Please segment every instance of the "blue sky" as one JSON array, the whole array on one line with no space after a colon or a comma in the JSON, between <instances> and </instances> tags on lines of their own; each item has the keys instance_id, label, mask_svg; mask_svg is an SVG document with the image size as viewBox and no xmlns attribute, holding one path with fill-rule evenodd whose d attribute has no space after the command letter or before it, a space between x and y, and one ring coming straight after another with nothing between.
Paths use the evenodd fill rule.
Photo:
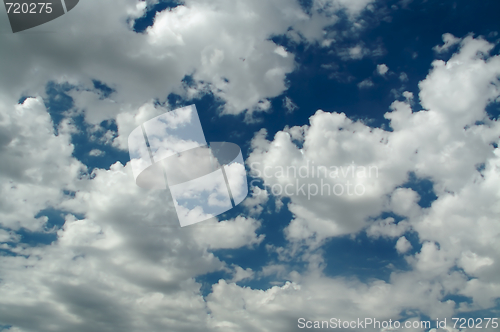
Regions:
<instances>
[{"instance_id":1,"label":"blue sky","mask_svg":"<svg viewBox=\"0 0 500 332\"><path fill-rule=\"evenodd\" d=\"M0 13L1 60L0 99L0 331L299 331L298 318L319 322L334 317L346 320L369 317L404 322L448 318L448 331L464 330L453 326L452 317L492 318L500 316L499 183L500 42L497 1L424 1L420 0L202 1L113 0L102 4L82 0L71 12L56 20L21 33L11 34L5 12ZM170 192L140 189L134 182L127 143L129 132L154 116L192 104L196 106L207 142L229 141L239 145L246 161L249 196L240 205L212 220L180 228ZM323 179L334 187L353 181L364 189L361 195L304 195L294 191L298 185L321 186L320 177L279 177L274 171L286 166L297 168L312 163L329 167L377 167L377 177L330 177ZM294 194L272 192L290 185Z\"/></svg>"}]
</instances>

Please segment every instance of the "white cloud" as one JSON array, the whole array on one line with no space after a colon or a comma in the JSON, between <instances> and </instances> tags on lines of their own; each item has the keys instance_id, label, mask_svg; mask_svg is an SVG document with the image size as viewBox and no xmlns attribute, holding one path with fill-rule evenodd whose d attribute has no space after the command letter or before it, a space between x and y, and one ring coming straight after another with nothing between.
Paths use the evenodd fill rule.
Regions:
<instances>
[{"instance_id":1,"label":"white cloud","mask_svg":"<svg viewBox=\"0 0 500 332\"><path fill-rule=\"evenodd\" d=\"M394 218L385 218L387 219L377 221L372 224L367 230L367 234L371 237L377 238L381 236L392 237L398 237L410 230L409 229L409 225L407 221L402 221L396 224Z\"/></svg>"},{"instance_id":2,"label":"white cloud","mask_svg":"<svg viewBox=\"0 0 500 332\"><path fill-rule=\"evenodd\" d=\"M60 126L56 137L51 120L40 97L27 99L21 104L12 103L12 98L0 98L0 107L2 114L0 121L1 142L0 155L0 186L1 198L0 226L16 230L22 227L32 231L43 231L45 222L44 218L34 218L39 211L56 204L63 198L63 190L74 191L78 186L78 179L80 172L86 171L86 167L80 162L72 158L73 148L70 137L72 130L67 122L63 122Z\"/></svg>"},{"instance_id":3,"label":"white cloud","mask_svg":"<svg viewBox=\"0 0 500 332\"><path fill-rule=\"evenodd\" d=\"M291 113L295 111L298 107L288 96L286 96L283 101L283 106L287 111L287 113Z\"/></svg>"},{"instance_id":4,"label":"white cloud","mask_svg":"<svg viewBox=\"0 0 500 332\"><path fill-rule=\"evenodd\" d=\"M403 254L409 251L412 247L411 243L406 239L407 238L403 236L399 238L396 244L396 249L398 252L399 253Z\"/></svg>"},{"instance_id":5,"label":"white cloud","mask_svg":"<svg viewBox=\"0 0 500 332\"><path fill-rule=\"evenodd\" d=\"M382 76L383 76L387 73L389 69L387 65L383 64L379 64L378 66L377 64L377 73Z\"/></svg>"},{"instance_id":6,"label":"white cloud","mask_svg":"<svg viewBox=\"0 0 500 332\"><path fill-rule=\"evenodd\" d=\"M195 241L204 247L207 247L213 249L232 249L247 246L257 245L266 237L262 234L258 236L255 233L260 226L260 222L254 219L239 216L233 220L230 220L218 222L213 220L207 221L195 226L191 227Z\"/></svg>"},{"instance_id":7,"label":"white cloud","mask_svg":"<svg viewBox=\"0 0 500 332\"><path fill-rule=\"evenodd\" d=\"M374 86L374 85L373 81L369 78L368 78L358 83L358 86L360 89L365 88L369 88Z\"/></svg>"},{"instance_id":8,"label":"white cloud","mask_svg":"<svg viewBox=\"0 0 500 332\"><path fill-rule=\"evenodd\" d=\"M438 45L433 48L437 53L443 53L447 51L453 46L459 43L460 43L461 39L456 37L449 33L446 33L442 35L442 37L444 44L441 46Z\"/></svg>"},{"instance_id":9,"label":"white cloud","mask_svg":"<svg viewBox=\"0 0 500 332\"><path fill-rule=\"evenodd\" d=\"M105 155L105 152L101 150L97 149L92 149L89 153L90 156L97 157Z\"/></svg>"}]
</instances>

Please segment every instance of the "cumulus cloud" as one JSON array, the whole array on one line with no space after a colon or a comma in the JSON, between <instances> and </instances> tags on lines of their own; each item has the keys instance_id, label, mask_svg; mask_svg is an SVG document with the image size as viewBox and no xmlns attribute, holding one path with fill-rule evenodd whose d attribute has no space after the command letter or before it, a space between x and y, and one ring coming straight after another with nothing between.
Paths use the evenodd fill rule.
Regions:
<instances>
[{"instance_id":1,"label":"cumulus cloud","mask_svg":"<svg viewBox=\"0 0 500 332\"><path fill-rule=\"evenodd\" d=\"M11 104L0 99L1 118L0 123L1 141L0 156L0 188L2 200L2 208L0 214L0 226L16 230L23 228L33 231L44 231L44 218L34 218L39 211L57 204L64 197L63 190L72 191L77 190L80 174L86 172L86 167L80 162L72 157L73 149L71 142L71 126L66 122L61 123L56 137L53 124L41 97L27 99L21 104Z\"/></svg>"},{"instance_id":2,"label":"cumulus cloud","mask_svg":"<svg viewBox=\"0 0 500 332\"><path fill-rule=\"evenodd\" d=\"M377 68L377 73L382 76L383 76L387 73L389 69L387 65L383 64L378 64L376 70Z\"/></svg>"},{"instance_id":3,"label":"cumulus cloud","mask_svg":"<svg viewBox=\"0 0 500 332\"><path fill-rule=\"evenodd\" d=\"M396 244L396 249L398 252L399 253L405 253L412 248L412 246L410 242L406 239L407 238L403 236L399 238Z\"/></svg>"}]
</instances>

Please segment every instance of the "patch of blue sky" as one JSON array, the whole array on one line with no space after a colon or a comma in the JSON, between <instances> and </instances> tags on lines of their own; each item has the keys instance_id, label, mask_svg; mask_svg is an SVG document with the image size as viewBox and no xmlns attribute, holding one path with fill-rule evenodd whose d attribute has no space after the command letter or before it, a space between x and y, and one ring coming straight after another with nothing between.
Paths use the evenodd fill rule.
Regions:
<instances>
[{"instance_id":1,"label":"patch of blue sky","mask_svg":"<svg viewBox=\"0 0 500 332\"><path fill-rule=\"evenodd\" d=\"M48 219L44 227L48 230L54 229L58 229L62 227L65 221L64 217L65 215L64 211L59 210L52 208L47 208L38 212L35 216L35 218L45 217Z\"/></svg>"},{"instance_id":2,"label":"patch of blue sky","mask_svg":"<svg viewBox=\"0 0 500 332\"><path fill-rule=\"evenodd\" d=\"M94 139L90 140L89 131L90 126L84 121L84 114L80 112L70 114L69 112L74 106L73 98L67 93L77 87L67 84L58 84L53 82L49 82L46 87L46 98L44 99L45 105L50 115L54 125L54 129L57 135L57 128L63 119L71 116L71 122L78 131L72 134L72 143L74 146L73 156L78 159L88 167L90 173L95 168L100 168L107 169L113 164L119 161L124 165L128 162L129 156L127 151L122 151L113 147L109 144L105 144L100 140L108 131L117 132L117 127L114 120L107 120L100 123L100 131L92 133ZM93 83L95 89L100 91L103 98L107 98L114 90L100 81L94 80ZM99 155L90 155L91 150L98 150L103 152Z\"/></svg>"},{"instance_id":3,"label":"patch of blue sky","mask_svg":"<svg viewBox=\"0 0 500 332\"><path fill-rule=\"evenodd\" d=\"M418 202L419 206L423 208L427 208L431 206L432 202L438 199L433 189L434 185L432 181L428 179L422 179L417 177L415 173L410 172L408 177L408 181L400 187L405 188L409 188L416 192L420 197Z\"/></svg>"},{"instance_id":4,"label":"patch of blue sky","mask_svg":"<svg viewBox=\"0 0 500 332\"><path fill-rule=\"evenodd\" d=\"M405 259L403 255L398 254L395 248L398 238L388 238L382 237L375 239L368 237L365 232L361 232L353 238L349 235L329 239L322 248L324 255L326 266L323 271L327 276L338 277L354 278L364 282L368 282L375 279L389 282L390 274L395 271L409 271L410 267ZM417 242L416 236L410 233L406 235L412 245Z\"/></svg>"},{"instance_id":5,"label":"patch of blue sky","mask_svg":"<svg viewBox=\"0 0 500 332\"><path fill-rule=\"evenodd\" d=\"M486 110L487 113L490 118L490 119L497 120L499 119L500 113L500 100L496 101L494 101L487 105Z\"/></svg>"},{"instance_id":6,"label":"patch of blue sky","mask_svg":"<svg viewBox=\"0 0 500 332\"><path fill-rule=\"evenodd\" d=\"M49 245L58 239L56 231L39 232L35 232L22 228L15 232L20 236L20 243L35 247L38 246Z\"/></svg>"},{"instance_id":7,"label":"patch of blue sky","mask_svg":"<svg viewBox=\"0 0 500 332\"><path fill-rule=\"evenodd\" d=\"M442 300L444 302L448 301L449 300L454 301L456 304L455 308L458 309L458 308L461 302L462 303L472 304L473 302L472 298L470 297L465 296L456 294L449 294L445 296L444 296Z\"/></svg>"},{"instance_id":8,"label":"patch of blue sky","mask_svg":"<svg viewBox=\"0 0 500 332\"><path fill-rule=\"evenodd\" d=\"M231 278L231 277L230 273L224 270L220 270L222 271L218 271L209 273L199 276L195 277L195 281L201 284L200 292L204 298L212 292L212 286L218 282L221 279L227 280Z\"/></svg>"},{"instance_id":9,"label":"patch of blue sky","mask_svg":"<svg viewBox=\"0 0 500 332\"><path fill-rule=\"evenodd\" d=\"M109 97L115 90L104 83L98 80L92 80L93 84L95 89L100 91L102 95L101 99L104 99Z\"/></svg>"},{"instance_id":10,"label":"patch of blue sky","mask_svg":"<svg viewBox=\"0 0 500 332\"><path fill-rule=\"evenodd\" d=\"M62 228L65 222L65 217L68 213L67 211L59 210L53 207L49 207L38 212L34 217L39 218L46 217L47 220L42 231L32 231L22 228L16 231L16 232L20 237L19 243L26 244L32 246L49 245L53 242L57 240L57 231ZM83 218L83 215L77 215L74 217L81 219Z\"/></svg>"},{"instance_id":11,"label":"patch of blue sky","mask_svg":"<svg viewBox=\"0 0 500 332\"><path fill-rule=\"evenodd\" d=\"M62 120L66 117L65 113L69 110L74 107L74 102L72 97L67 94L67 93L76 87L67 83L60 84L53 82L49 82L46 86L46 97L44 100L45 106L50 115L53 122L55 132L57 133L57 128Z\"/></svg>"},{"instance_id":12,"label":"patch of blue sky","mask_svg":"<svg viewBox=\"0 0 500 332\"><path fill-rule=\"evenodd\" d=\"M90 126L84 121L83 115L79 115L72 118L72 123L78 128L78 132L72 135L72 143L74 146L73 156L78 159L88 167L88 172L91 173L95 168L108 169L113 164L119 161L124 165L130 160L128 151L125 151L115 148L110 144L105 144L100 140L108 131L117 132L117 127L114 120L107 120L100 123L100 132L92 132L93 139L89 141L89 130ZM97 151L101 151L101 153L96 155L91 154L92 150Z\"/></svg>"},{"instance_id":13,"label":"patch of blue sky","mask_svg":"<svg viewBox=\"0 0 500 332\"><path fill-rule=\"evenodd\" d=\"M154 19L157 13L170 9L175 8L183 3L180 1L164 0L160 0L159 2L153 5L148 7L144 16L139 18L134 21L133 30L136 32L141 33L145 31L149 26L153 25Z\"/></svg>"}]
</instances>

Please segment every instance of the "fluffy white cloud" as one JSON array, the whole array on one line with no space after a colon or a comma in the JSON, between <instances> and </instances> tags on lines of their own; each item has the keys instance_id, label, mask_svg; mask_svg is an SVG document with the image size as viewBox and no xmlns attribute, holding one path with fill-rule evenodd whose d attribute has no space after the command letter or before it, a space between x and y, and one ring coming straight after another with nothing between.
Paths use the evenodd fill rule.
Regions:
<instances>
[{"instance_id":1,"label":"fluffy white cloud","mask_svg":"<svg viewBox=\"0 0 500 332\"><path fill-rule=\"evenodd\" d=\"M214 249L231 249L258 244L264 239L265 235L263 234L257 236L254 232L260 227L260 223L254 219L239 216L233 220L230 220L218 222L214 220L211 220L192 227L194 240L202 246Z\"/></svg>"},{"instance_id":2,"label":"fluffy white cloud","mask_svg":"<svg viewBox=\"0 0 500 332\"><path fill-rule=\"evenodd\" d=\"M72 157L73 147L70 134L73 130L66 120L62 123L56 137L52 122L41 97L28 98L22 104L8 103L13 100L7 97L0 100L0 145L0 202L0 226L16 230L22 227L34 231L43 231L45 222L44 218L34 218L39 211L56 204L62 199L64 190L74 191L78 185L78 180L81 173L86 171L86 167L80 162Z\"/></svg>"},{"instance_id":3,"label":"fluffy white cloud","mask_svg":"<svg viewBox=\"0 0 500 332\"><path fill-rule=\"evenodd\" d=\"M406 239L407 238L403 236L399 238L396 244L396 250L400 253L405 253L412 248L412 246L410 242Z\"/></svg>"},{"instance_id":4,"label":"fluffy white cloud","mask_svg":"<svg viewBox=\"0 0 500 332\"><path fill-rule=\"evenodd\" d=\"M383 76L387 73L389 69L387 65L383 64L378 64L376 70L377 68L377 73L382 76Z\"/></svg>"}]
</instances>

